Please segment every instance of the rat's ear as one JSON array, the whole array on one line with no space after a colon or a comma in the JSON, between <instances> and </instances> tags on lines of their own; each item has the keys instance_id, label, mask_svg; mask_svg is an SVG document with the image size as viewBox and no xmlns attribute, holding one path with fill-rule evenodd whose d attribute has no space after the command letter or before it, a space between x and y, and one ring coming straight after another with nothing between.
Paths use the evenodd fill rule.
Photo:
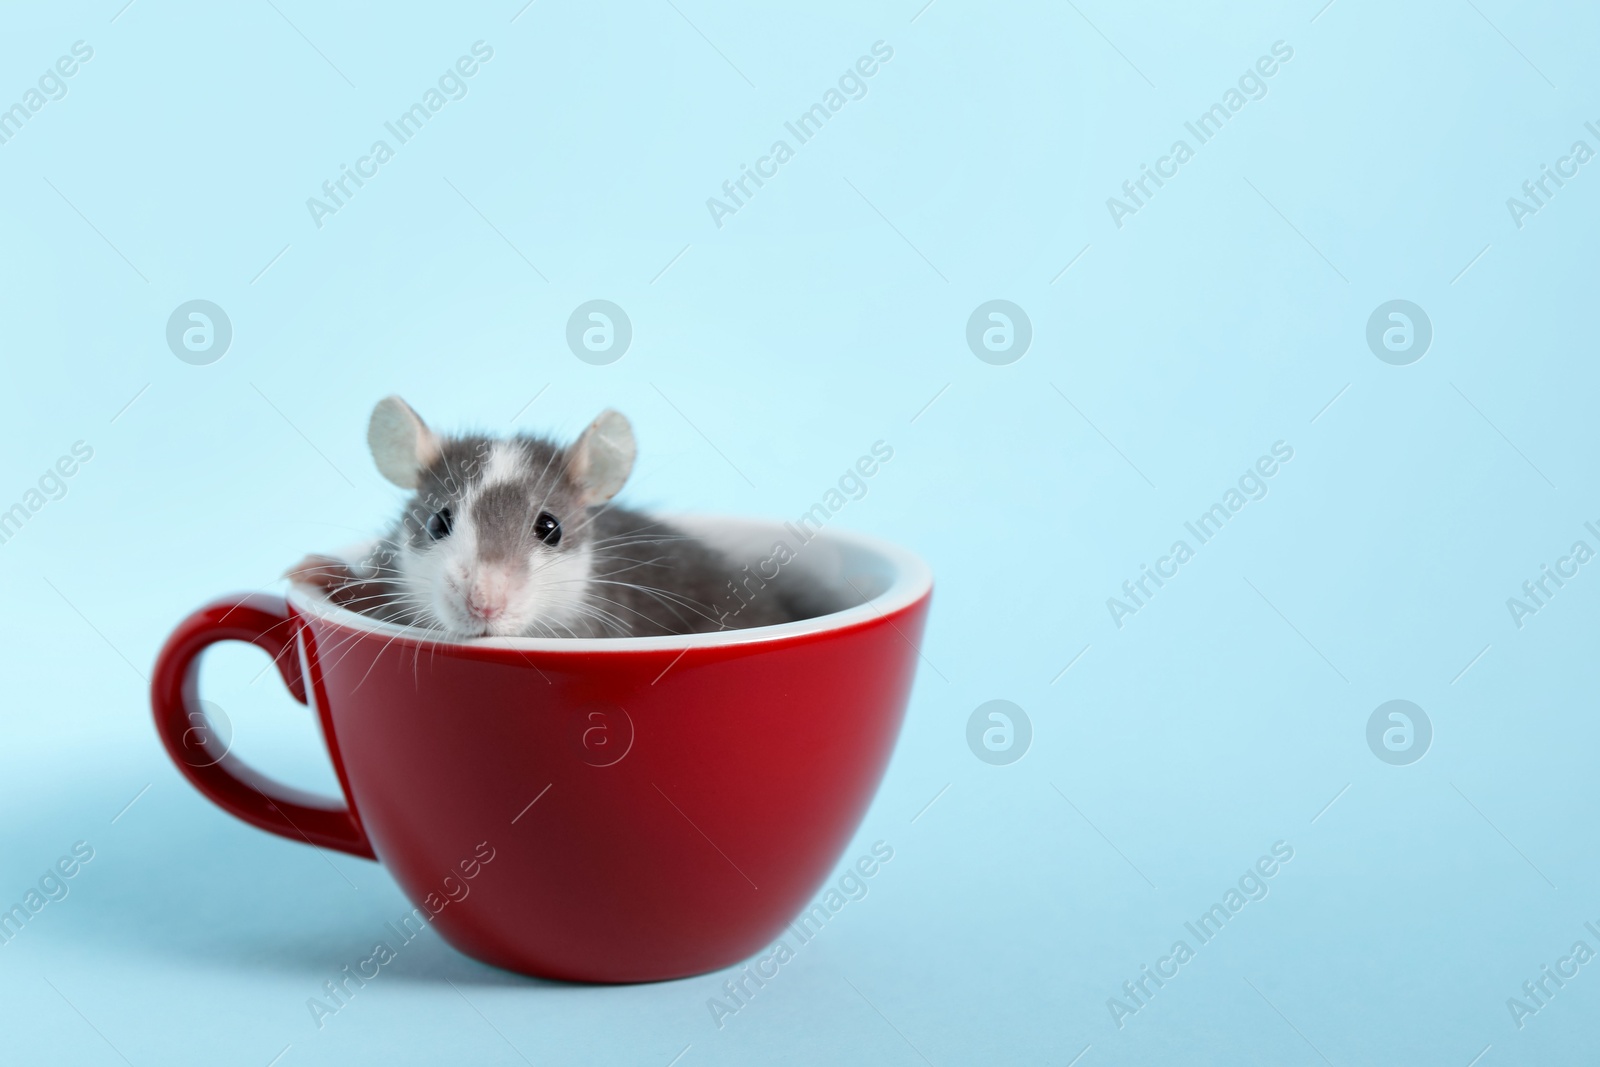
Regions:
<instances>
[{"instance_id":1,"label":"rat's ear","mask_svg":"<svg viewBox=\"0 0 1600 1067\"><path fill-rule=\"evenodd\" d=\"M596 418L568 451L568 474L581 490L584 506L594 506L608 501L620 490L630 474L636 456L636 447L630 423L624 416L608 408Z\"/></svg>"},{"instance_id":2,"label":"rat's ear","mask_svg":"<svg viewBox=\"0 0 1600 1067\"><path fill-rule=\"evenodd\" d=\"M420 472L436 460L440 451L439 440L410 406L400 397L391 395L380 401L375 407L370 420L367 437L374 460L381 474L392 483L402 488L416 489L420 480Z\"/></svg>"}]
</instances>

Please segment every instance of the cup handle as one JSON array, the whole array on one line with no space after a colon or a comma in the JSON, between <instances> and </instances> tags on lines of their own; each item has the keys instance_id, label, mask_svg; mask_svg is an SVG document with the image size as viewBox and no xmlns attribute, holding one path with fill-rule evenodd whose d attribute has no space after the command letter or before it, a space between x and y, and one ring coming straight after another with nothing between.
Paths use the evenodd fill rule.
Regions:
<instances>
[{"instance_id":1,"label":"cup handle","mask_svg":"<svg viewBox=\"0 0 1600 1067\"><path fill-rule=\"evenodd\" d=\"M282 596L249 594L219 599L195 611L174 630L157 657L150 689L157 730L171 759L192 785L219 807L253 826L295 840L375 860L376 855L350 808L271 780L228 751L207 719L199 698L198 670L201 653L213 643L232 640L249 642L268 652L289 692L302 704L309 703L296 640L298 628Z\"/></svg>"}]
</instances>

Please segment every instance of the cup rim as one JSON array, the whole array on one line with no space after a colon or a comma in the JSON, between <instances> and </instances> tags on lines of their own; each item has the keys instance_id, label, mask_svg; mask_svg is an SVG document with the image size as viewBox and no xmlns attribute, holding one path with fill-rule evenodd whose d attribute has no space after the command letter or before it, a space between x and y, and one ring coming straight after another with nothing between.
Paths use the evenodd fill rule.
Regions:
<instances>
[{"instance_id":1,"label":"cup rim","mask_svg":"<svg viewBox=\"0 0 1600 1067\"><path fill-rule=\"evenodd\" d=\"M522 653L624 653L769 644L844 630L901 612L927 596L932 589L932 571L918 555L900 545L856 531L826 527L811 536L806 545L818 542L868 553L887 566L891 576L887 586L876 595L838 611L782 624L679 635L598 638L493 636L463 639L441 638L438 630L377 620L329 602L316 587L291 581L288 600L296 610L350 630L386 637L395 643L416 642L436 652L455 649L475 651L496 649ZM665 513L654 516L703 534L707 530L753 534L764 530L777 534L786 527L781 521L707 513ZM348 558L357 558L374 540L345 548Z\"/></svg>"}]
</instances>

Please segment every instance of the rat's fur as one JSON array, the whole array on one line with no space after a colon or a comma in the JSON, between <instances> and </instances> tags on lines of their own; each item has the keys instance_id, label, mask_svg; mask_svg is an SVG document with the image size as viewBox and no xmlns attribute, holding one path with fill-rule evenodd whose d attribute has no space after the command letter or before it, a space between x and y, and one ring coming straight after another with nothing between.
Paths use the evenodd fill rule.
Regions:
<instances>
[{"instance_id":1,"label":"rat's fur","mask_svg":"<svg viewBox=\"0 0 1600 1067\"><path fill-rule=\"evenodd\" d=\"M307 557L290 576L321 587L334 602L387 621L445 631L452 636L622 637L694 633L775 624L798 617L782 588L758 578L749 601L734 592L734 576L745 577L729 557L673 525L609 503L633 464L633 441L625 419L613 412L603 413L577 443L565 449L542 437L434 436L404 403L393 397L374 412L373 450L385 476L416 491L389 532L364 560L351 564L325 557ZM540 537L534 523L544 514L561 524L555 545ZM429 532L430 519L447 507L452 518L448 534L439 538Z\"/></svg>"}]
</instances>

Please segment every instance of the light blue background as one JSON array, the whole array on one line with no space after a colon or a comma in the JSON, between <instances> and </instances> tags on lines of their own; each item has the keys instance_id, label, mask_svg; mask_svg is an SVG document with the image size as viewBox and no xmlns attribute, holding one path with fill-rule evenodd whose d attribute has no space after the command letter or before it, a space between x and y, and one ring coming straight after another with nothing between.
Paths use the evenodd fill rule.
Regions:
<instances>
[{"instance_id":1,"label":"light blue background","mask_svg":"<svg viewBox=\"0 0 1600 1067\"><path fill-rule=\"evenodd\" d=\"M1590 964L1519 1030L1505 1003L1600 921L1592 564L1518 630L1504 603L1600 519L1593 463L1592 257L1600 179L1591 163L1519 230L1505 203L1600 118L1593 52L1600 16L1571 4L1333 2L1164 5L805 4L783 11L705 3L451 5L449 12L260 1L231 6L116 1L7 13L0 39L0 103L10 103L78 39L95 57L0 150L0 345L6 368L0 508L81 438L95 457L1 549L0 900L10 904L79 839L96 857L0 954L5 1059L93 1064L594 1063L1458 1064L1577 1063L1600 1037L1600 964ZM913 546L939 583L921 670L898 752L845 862L885 839L896 858L750 1005L717 1029L705 1005L728 975L617 989L557 986L480 967L426 934L319 1031L305 1002L407 907L382 868L258 833L209 806L168 764L150 727L145 675L167 630L211 595L274 583L286 563L375 531L398 503L364 452L366 412L397 391L441 427L578 429L609 404L635 421L642 457L626 499L640 505L794 518L880 437L896 455L835 522ZM252 761L302 785L332 781L311 723L248 650L222 649L204 679ZM480 38L495 58L320 231L304 204ZM1295 458L1120 631L1104 604L1279 439ZM1120 1030L1107 1003L1279 839L1296 850L1269 887ZM1267 87L1119 230L1104 203L1280 39L1295 50ZM880 39L895 56L736 216L715 227L704 203ZM567 315L594 297L625 307L636 337L619 363L591 367L565 347ZM1436 334L1421 362L1391 367L1366 348L1368 314L1394 297L1422 305ZM1020 362L991 367L965 346L967 315L994 297L1025 308L1035 339ZM1436 734L1421 762L1391 767L1367 749L1367 717L1393 697L1423 706ZM180 363L163 339L171 310L198 297L226 308L236 335L211 366ZM1021 704L1035 733L1019 763L990 767L966 747L967 716L993 697Z\"/></svg>"}]
</instances>

